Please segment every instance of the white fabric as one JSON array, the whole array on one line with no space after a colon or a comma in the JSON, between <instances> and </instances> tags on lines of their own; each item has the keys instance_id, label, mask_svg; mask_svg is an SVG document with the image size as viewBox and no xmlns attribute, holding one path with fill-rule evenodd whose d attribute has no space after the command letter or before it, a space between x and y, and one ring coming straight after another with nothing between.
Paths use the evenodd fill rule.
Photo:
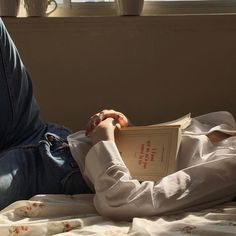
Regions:
<instances>
[{"instance_id":1,"label":"white fabric","mask_svg":"<svg viewBox=\"0 0 236 236\"><path fill-rule=\"evenodd\" d=\"M136 235L145 236L172 236L193 235L200 236L204 235L211 236L221 235L234 236L236 231L236 203L232 202L199 212L190 212L181 214L162 217L134 218L131 222L123 221L116 221L100 216L96 211L93 204L93 195L76 195L72 196L58 195L38 195L29 200L16 202L0 212L0 236L49 236L53 235L74 236L80 235L93 236L123 236L128 235L132 236Z\"/></svg>"},{"instance_id":2,"label":"white fabric","mask_svg":"<svg viewBox=\"0 0 236 236\"><path fill-rule=\"evenodd\" d=\"M78 153L78 149L84 142L84 138L80 133L76 141L76 134L73 135L74 144L70 146L75 159L78 161L85 160L84 172L85 176L95 187L96 194L94 198L94 203L97 210L101 215L110 217L114 219L124 219L128 220L137 217L160 215L170 213L174 213L185 210L196 210L212 206L218 203L227 201L233 198L236 194L236 137L232 137L217 143L213 143L207 138L206 134L216 130L232 134L236 134L236 126L235 121L230 113L226 112L215 112L192 119L191 125L183 131L183 138L179 154L177 160L179 171L160 180L159 182L145 181L141 183L131 177L129 172L122 160L118 150L114 142L110 141L101 141L90 149L88 147L83 154L87 153L86 157L81 157Z\"/></svg>"}]
</instances>

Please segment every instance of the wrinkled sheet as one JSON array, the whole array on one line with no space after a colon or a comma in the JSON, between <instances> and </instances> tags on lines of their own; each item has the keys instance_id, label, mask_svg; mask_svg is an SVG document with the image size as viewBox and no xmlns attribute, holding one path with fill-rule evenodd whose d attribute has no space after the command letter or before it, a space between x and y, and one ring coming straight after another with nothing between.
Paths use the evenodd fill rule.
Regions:
<instances>
[{"instance_id":1,"label":"wrinkled sheet","mask_svg":"<svg viewBox=\"0 0 236 236\"><path fill-rule=\"evenodd\" d=\"M13 236L28 235L32 236L55 235L107 235L111 236L132 235L176 235L174 236L183 235L236 235L236 202L231 202L209 209L197 212L188 212L183 214L173 215L162 217L134 218L132 222L116 222L98 215L93 205L93 194L86 195L37 195L29 200L16 202L11 205L0 212L0 236Z\"/></svg>"}]
</instances>

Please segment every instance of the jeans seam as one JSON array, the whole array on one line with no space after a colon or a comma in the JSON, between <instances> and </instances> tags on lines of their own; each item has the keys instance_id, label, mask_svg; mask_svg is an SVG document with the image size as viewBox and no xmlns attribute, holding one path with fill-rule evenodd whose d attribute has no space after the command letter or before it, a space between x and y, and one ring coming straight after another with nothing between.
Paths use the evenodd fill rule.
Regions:
<instances>
[{"instance_id":1,"label":"jeans seam","mask_svg":"<svg viewBox=\"0 0 236 236\"><path fill-rule=\"evenodd\" d=\"M3 67L3 71L4 79L6 83L7 86L8 96L11 106L11 121L13 121L14 117L14 110L12 98L10 88L8 81L9 78L8 77L6 71L6 62L4 61L3 52L4 54L2 47L0 46L1 59ZM0 45L4 45L2 39L2 37L0 37L1 42Z\"/></svg>"}]
</instances>

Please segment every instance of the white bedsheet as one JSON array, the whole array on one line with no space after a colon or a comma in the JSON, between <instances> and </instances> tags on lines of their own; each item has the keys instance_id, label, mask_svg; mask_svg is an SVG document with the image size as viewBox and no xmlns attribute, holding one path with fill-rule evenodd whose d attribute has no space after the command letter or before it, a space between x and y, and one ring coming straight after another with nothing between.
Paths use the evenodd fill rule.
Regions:
<instances>
[{"instance_id":1,"label":"white bedsheet","mask_svg":"<svg viewBox=\"0 0 236 236\"><path fill-rule=\"evenodd\" d=\"M38 195L26 201L19 201L14 203L0 212L0 236L15 236L28 235L32 236L55 235L109 235L107 236L136 235L188 235L236 235L236 202L232 202L199 212L189 212L184 214L174 215L163 217L134 218L132 222L116 222L98 215L93 205L93 194L88 195L75 195L71 196L61 195Z\"/></svg>"}]
</instances>

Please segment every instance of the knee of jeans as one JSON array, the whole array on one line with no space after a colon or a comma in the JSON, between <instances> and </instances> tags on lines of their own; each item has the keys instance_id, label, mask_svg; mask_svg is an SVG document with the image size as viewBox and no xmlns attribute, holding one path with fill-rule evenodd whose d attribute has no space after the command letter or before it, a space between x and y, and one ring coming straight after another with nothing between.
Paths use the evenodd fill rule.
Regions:
<instances>
[{"instance_id":1,"label":"knee of jeans","mask_svg":"<svg viewBox=\"0 0 236 236\"><path fill-rule=\"evenodd\" d=\"M5 173L0 175L0 209L2 209L5 207L18 200L28 199L31 196L28 188L23 175L20 171L15 170L11 173Z\"/></svg>"},{"instance_id":2,"label":"knee of jeans","mask_svg":"<svg viewBox=\"0 0 236 236\"><path fill-rule=\"evenodd\" d=\"M83 178L79 169L75 169L68 174L66 176L62 181L63 190L64 194L85 194L92 193L92 191L88 186Z\"/></svg>"},{"instance_id":3,"label":"knee of jeans","mask_svg":"<svg viewBox=\"0 0 236 236\"><path fill-rule=\"evenodd\" d=\"M24 185L20 183L21 181L21 177L13 174L12 173L8 173L0 176L0 208L2 209L15 201L23 198L21 189L22 189Z\"/></svg>"}]
</instances>

